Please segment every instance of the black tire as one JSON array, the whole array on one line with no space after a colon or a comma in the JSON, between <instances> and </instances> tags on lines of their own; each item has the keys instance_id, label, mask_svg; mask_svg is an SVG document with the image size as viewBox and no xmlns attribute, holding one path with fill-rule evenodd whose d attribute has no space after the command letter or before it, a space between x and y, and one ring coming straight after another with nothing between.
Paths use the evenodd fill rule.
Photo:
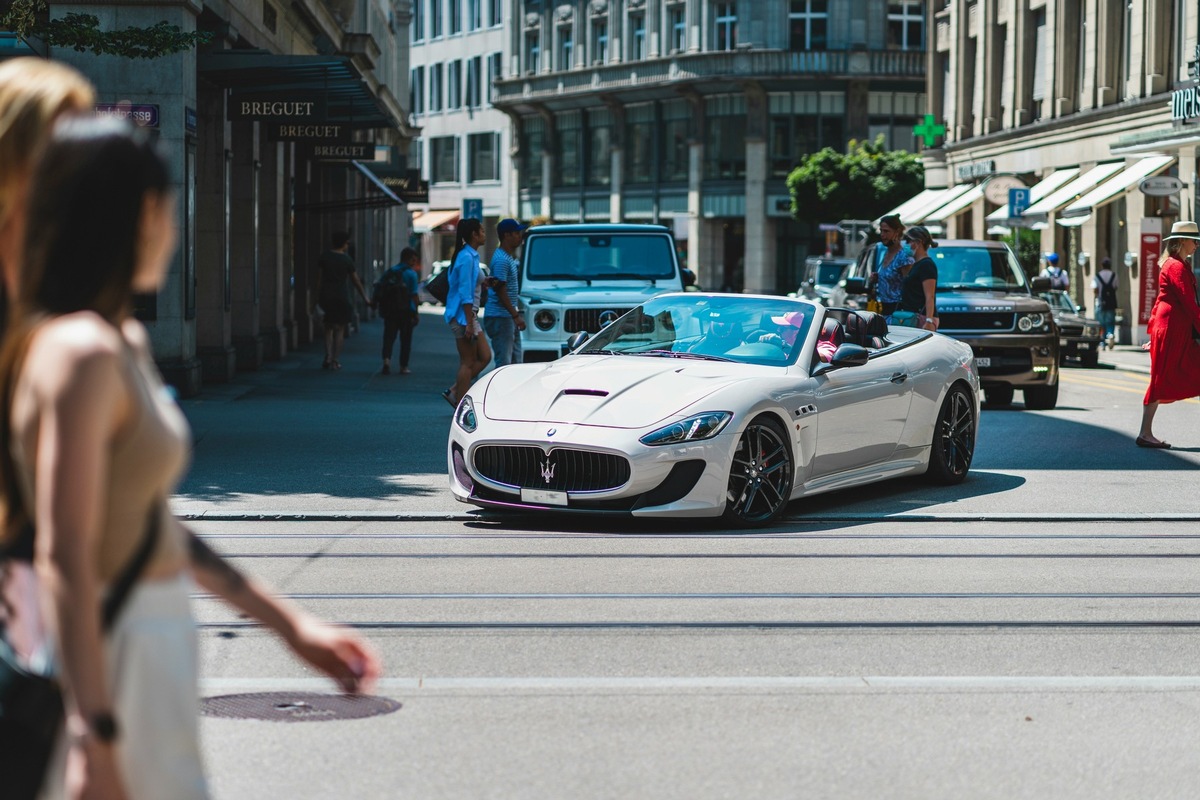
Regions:
<instances>
[{"instance_id":1,"label":"black tire","mask_svg":"<svg viewBox=\"0 0 1200 800\"><path fill-rule=\"evenodd\" d=\"M946 395L936 421L930 451L930 457L926 476L932 482L943 485L953 485L962 482L968 473L973 457L976 440L977 425L975 403L969 392L959 384L953 387Z\"/></svg>"},{"instance_id":2,"label":"black tire","mask_svg":"<svg viewBox=\"0 0 1200 800\"><path fill-rule=\"evenodd\" d=\"M1051 410L1056 408L1059 390L1059 386L1056 381L1054 385L1034 388L1027 388L1023 390L1025 405L1026 409L1033 410Z\"/></svg>"},{"instance_id":3,"label":"black tire","mask_svg":"<svg viewBox=\"0 0 1200 800\"><path fill-rule=\"evenodd\" d=\"M1014 388L1010 386L1004 386L985 389L985 400L987 405L997 407L1006 407L1011 405L1014 395Z\"/></svg>"},{"instance_id":4,"label":"black tire","mask_svg":"<svg viewBox=\"0 0 1200 800\"><path fill-rule=\"evenodd\" d=\"M1099 349L1081 353L1080 358L1081 364L1083 367L1094 368L1098 366Z\"/></svg>"},{"instance_id":5,"label":"black tire","mask_svg":"<svg viewBox=\"0 0 1200 800\"><path fill-rule=\"evenodd\" d=\"M743 433L733 457L727 488L727 500L724 518L731 523L743 527L769 524L779 516L789 501L794 473L792 447L781 425L768 417L759 417L751 421Z\"/></svg>"}]
</instances>

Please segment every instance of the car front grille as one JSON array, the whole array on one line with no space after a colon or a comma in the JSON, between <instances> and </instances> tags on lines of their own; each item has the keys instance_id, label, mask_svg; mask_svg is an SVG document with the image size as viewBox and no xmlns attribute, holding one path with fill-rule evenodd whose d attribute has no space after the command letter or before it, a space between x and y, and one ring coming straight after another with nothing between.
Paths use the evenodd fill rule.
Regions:
<instances>
[{"instance_id":1,"label":"car front grille","mask_svg":"<svg viewBox=\"0 0 1200 800\"><path fill-rule=\"evenodd\" d=\"M1015 313L940 313L938 331L984 331L993 332L1012 331L1015 326Z\"/></svg>"},{"instance_id":2,"label":"car front grille","mask_svg":"<svg viewBox=\"0 0 1200 800\"><path fill-rule=\"evenodd\" d=\"M994 376L1027 373L1032 369L1032 356L1029 348L1003 348L979 347L974 349L976 357L985 357L990 359L990 366L978 368L981 376Z\"/></svg>"},{"instance_id":3,"label":"car front grille","mask_svg":"<svg viewBox=\"0 0 1200 800\"><path fill-rule=\"evenodd\" d=\"M1059 324L1058 329L1060 335L1066 337L1081 337L1083 334L1083 326L1072 326Z\"/></svg>"},{"instance_id":4,"label":"car front grille","mask_svg":"<svg viewBox=\"0 0 1200 800\"><path fill-rule=\"evenodd\" d=\"M564 330L569 333L580 331L586 331L590 333L598 332L601 328L600 316L609 311L615 312L618 317L628 312L630 308L598 308L594 309L569 309L565 311Z\"/></svg>"},{"instance_id":5,"label":"car front grille","mask_svg":"<svg viewBox=\"0 0 1200 800\"><path fill-rule=\"evenodd\" d=\"M599 492L618 488L629 482L631 471L628 460L622 456L605 453L563 448L552 449L548 454L536 446L482 445L474 451L473 459L475 468L479 475L488 480L509 487L575 492Z\"/></svg>"}]
</instances>

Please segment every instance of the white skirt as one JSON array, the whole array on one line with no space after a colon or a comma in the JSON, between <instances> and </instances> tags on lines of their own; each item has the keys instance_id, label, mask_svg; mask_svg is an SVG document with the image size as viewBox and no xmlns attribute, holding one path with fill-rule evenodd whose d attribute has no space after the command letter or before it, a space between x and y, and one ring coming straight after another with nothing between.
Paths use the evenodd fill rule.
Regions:
<instances>
[{"instance_id":1,"label":"white skirt","mask_svg":"<svg viewBox=\"0 0 1200 800\"><path fill-rule=\"evenodd\" d=\"M106 642L107 679L120 732L117 747L118 762L129 800L205 800L209 795L202 767L199 739L198 700L198 650L194 623L189 606L190 581L183 575L165 580L137 583ZM43 792L44 800L64 798L66 740L61 741Z\"/></svg>"}]
</instances>

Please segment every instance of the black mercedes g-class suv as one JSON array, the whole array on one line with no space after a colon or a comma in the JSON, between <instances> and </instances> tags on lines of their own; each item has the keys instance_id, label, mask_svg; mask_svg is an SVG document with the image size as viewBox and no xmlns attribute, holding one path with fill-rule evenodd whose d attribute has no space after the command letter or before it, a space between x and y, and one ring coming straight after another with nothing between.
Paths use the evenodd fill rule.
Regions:
<instances>
[{"instance_id":1,"label":"black mercedes g-class suv","mask_svg":"<svg viewBox=\"0 0 1200 800\"><path fill-rule=\"evenodd\" d=\"M1049 278L1037 277L1028 279L1011 249L1001 241L941 240L929 254L938 268L937 315L940 319L939 332L971 344L987 403L992 406L1008 406L1012 401L1015 389L1022 389L1026 408L1037 410L1053 409L1057 405L1059 377L1059 338L1049 305L1036 294L1049 289ZM866 279L876 271L879 247L867 246L830 299L830 305L866 306Z\"/></svg>"}]
</instances>

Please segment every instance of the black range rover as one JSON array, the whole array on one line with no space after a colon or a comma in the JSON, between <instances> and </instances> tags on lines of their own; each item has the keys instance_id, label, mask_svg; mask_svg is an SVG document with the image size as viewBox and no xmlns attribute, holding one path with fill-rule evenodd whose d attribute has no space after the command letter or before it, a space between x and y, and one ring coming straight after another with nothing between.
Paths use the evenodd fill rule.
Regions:
<instances>
[{"instance_id":1,"label":"black range rover","mask_svg":"<svg viewBox=\"0 0 1200 800\"><path fill-rule=\"evenodd\" d=\"M1038 410L1052 409L1057 405L1059 374L1059 338L1050 308L1036 293L1049 290L1049 278L1028 279L1011 249L1001 241L941 240L929 254L938 268L937 315L940 319L939 332L971 344L988 405L1005 406L1011 403L1016 389L1022 389L1026 408ZM878 247L866 247L840 287L845 291L844 300L836 291L830 299L830 305L865 305L865 280L875 272Z\"/></svg>"}]
</instances>

